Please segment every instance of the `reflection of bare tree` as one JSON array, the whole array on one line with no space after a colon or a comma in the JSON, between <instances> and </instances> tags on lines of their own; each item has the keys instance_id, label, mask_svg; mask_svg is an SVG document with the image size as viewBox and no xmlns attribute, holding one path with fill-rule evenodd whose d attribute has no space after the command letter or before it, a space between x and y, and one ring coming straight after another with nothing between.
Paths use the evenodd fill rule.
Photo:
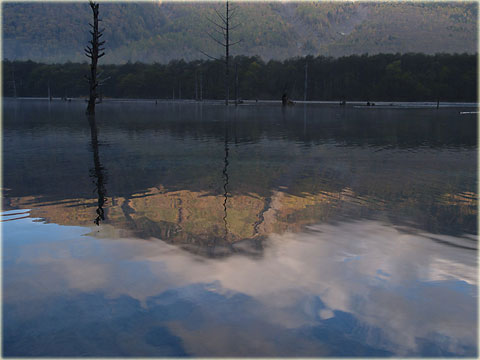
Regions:
<instances>
[{"instance_id":1,"label":"reflection of bare tree","mask_svg":"<svg viewBox=\"0 0 480 360\"><path fill-rule=\"evenodd\" d=\"M98 144L97 129L96 125L95 116L93 115L88 117L91 133L91 143L94 161L94 169L90 171L91 173L91 177L93 177L98 197L98 207L96 211L97 216L93 222L98 226L101 220L105 220L105 216L103 207L106 201L105 195L106 195L105 185L106 181L104 173L105 171L104 167L102 166L100 162Z\"/></svg>"},{"instance_id":2,"label":"reflection of bare tree","mask_svg":"<svg viewBox=\"0 0 480 360\"><path fill-rule=\"evenodd\" d=\"M236 252L236 250L231 243L228 238L229 234L227 216L229 192L228 191L229 178L228 173L229 159L229 139L228 124L225 129L224 154L224 167L222 171L223 183L223 218L224 227L223 242L223 246L229 249L230 252ZM215 249L217 246L217 242L218 238L214 235L211 245L209 245L209 255L212 256L219 255L217 250L217 254L215 254Z\"/></svg>"},{"instance_id":3,"label":"reflection of bare tree","mask_svg":"<svg viewBox=\"0 0 480 360\"><path fill-rule=\"evenodd\" d=\"M227 215L227 210L228 192L227 188L229 180L227 169L229 164L228 159L229 152L228 141L228 128L226 128L225 140L224 147L225 151L224 166L223 172L224 184L223 188L224 190L224 200L223 205L224 211L224 215L223 219L224 223L224 239L226 243L227 241L228 232Z\"/></svg>"},{"instance_id":4,"label":"reflection of bare tree","mask_svg":"<svg viewBox=\"0 0 480 360\"><path fill-rule=\"evenodd\" d=\"M236 250L228 239L229 232L228 228L227 215L227 205L229 194L228 190L229 178L227 170L228 170L229 160L228 162L229 154L229 141L228 124L225 129L225 137L224 148L225 152L223 173L224 185L223 187L224 191L224 201L223 203L224 215L223 219L224 223L224 238L223 238L225 246L232 252L236 252Z\"/></svg>"}]
</instances>

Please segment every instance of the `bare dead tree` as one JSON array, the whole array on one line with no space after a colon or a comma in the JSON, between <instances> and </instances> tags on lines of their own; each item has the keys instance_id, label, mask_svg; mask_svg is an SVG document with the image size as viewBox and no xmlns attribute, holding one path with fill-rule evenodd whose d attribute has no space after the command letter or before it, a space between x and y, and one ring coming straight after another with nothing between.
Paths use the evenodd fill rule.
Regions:
<instances>
[{"instance_id":1,"label":"bare dead tree","mask_svg":"<svg viewBox=\"0 0 480 360\"><path fill-rule=\"evenodd\" d=\"M105 54L103 44L104 46L105 41L99 41L103 34L104 29L99 30L98 23L102 21L99 17L99 4L89 0L93 15L93 25L89 23L92 29L90 33L92 36L92 40L90 40L88 45L84 48L85 55L91 59L90 71L90 75L86 77L89 83L89 98L87 110L87 114L91 115L95 114L95 109L96 99L98 98L97 89L104 83L100 81L100 73L97 73L97 66L99 58L103 57Z\"/></svg>"},{"instance_id":2,"label":"bare dead tree","mask_svg":"<svg viewBox=\"0 0 480 360\"><path fill-rule=\"evenodd\" d=\"M199 83L200 89L200 101L203 101L203 84L202 80L203 76L202 75L202 71L200 71L200 85Z\"/></svg>"},{"instance_id":3,"label":"bare dead tree","mask_svg":"<svg viewBox=\"0 0 480 360\"><path fill-rule=\"evenodd\" d=\"M14 97L16 100L17 96L16 86L15 77L14 70L12 70L12 77L13 87Z\"/></svg>"},{"instance_id":4,"label":"bare dead tree","mask_svg":"<svg viewBox=\"0 0 480 360\"><path fill-rule=\"evenodd\" d=\"M223 15L215 9L214 10L218 19L217 22L207 17L207 20L214 26L212 29L215 34L211 33L206 34L216 43L225 49L225 56L224 60L225 64L225 105L228 106L229 98L229 69L230 51L230 47L242 42L242 39L231 43L230 35L230 31L236 29L240 24L231 27L231 19L235 16L237 8L230 9L228 0L226 0L225 15ZM206 56L212 59L221 61L222 60L200 51ZM220 36L220 41L217 37Z\"/></svg>"},{"instance_id":5,"label":"bare dead tree","mask_svg":"<svg viewBox=\"0 0 480 360\"><path fill-rule=\"evenodd\" d=\"M305 64L304 71L305 75L304 78L304 101L308 100L307 99L307 93L308 75L308 64L307 60L305 60Z\"/></svg>"},{"instance_id":6,"label":"bare dead tree","mask_svg":"<svg viewBox=\"0 0 480 360\"><path fill-rule=\"evenodd\" d=\"M14 63L16 60L15 58L12 63L12 67L11 71L12 79L10 82L12 83L13 95L13 96L16 100L17 96L17 90L15 78L15 67Z\"/></svg>"},{"instance_id":7,"label":"bare dead tree","mask_svg":"<svg viewBox=\"0 0 480 360\"><path fill-rule=\"evenodd\" d=\"M234 85L235 95L234 93L235 99L235 106L239 105L238 104L238 65L235 61L235 81Z\"/></svg>"},{"instance_id":8,"label":"bare dead tree","mask_svg":"<svg viewBox=\"0 0 480 360\"><path fill-rule=\"evenodd\" d=\"M196 101L200 100L198 98L198 92L197 77L197 71L196 69L194 73L195 85L195 99Z\"/></svg>"}]
</instances>

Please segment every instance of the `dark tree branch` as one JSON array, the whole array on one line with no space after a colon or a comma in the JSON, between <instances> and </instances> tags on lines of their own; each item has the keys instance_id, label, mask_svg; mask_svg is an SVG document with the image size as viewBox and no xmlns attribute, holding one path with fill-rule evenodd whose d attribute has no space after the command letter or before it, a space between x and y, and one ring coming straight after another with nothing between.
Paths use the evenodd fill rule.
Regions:
<instances>
[{"instance_id":1,"label":"dark tree branch","mask_svg":"<svg viewBox=\"0 0 480 360\"><path fill-rule=\"evenodd\" d=\"M233 30L237 28L243 24L238 24L229 28L231 29L229 30Z\"/></svg>"},{"instance_id":2,"label":"dark tree branch","mask_svg":"<svg viewBox=\"0 0 480 360\"><path fill-rule=\"evenodd\" d=\"M216 22L211 19L207 17L205 18L214 25L223 30L227 30L226 29L225 27L221 25L216 23Z\"/></svg>"},{"instance_id":3,"label":"dark tree branch","mask_svg":"<svg viewBox=\"0 0 480 360\"><path fill-rule=\"evenodd\" d=\"M224 38L225 38L225 30L222 29L222 31L217 30L216 28L212 28L212 32L213 31L220 35Z\"/></svg>"},{"instance_id":4,"label":"dark tree branch","mask_svg":"<svg viewBox=\"0 0 480 360\"><path fill-rule=\"evenodd\" d=\"M108 76L110 77L107 77L98 82L99 87L100 86L103 86L106 82L106 81L110 79L112 77Z\"/></svg>"},{"instance_id":5,"label":"dark tree branch","mask_svg":"<svg viewBox=\"0 0 480 360\"><path fill-rule=\"evenodd\" d=\"M228 44L231 46L233 46L239 43L243 42L243 39L241 39L233 43Z\"/></svg>"},{"instance_id":6,"label":"dark tree branch","mask_svg":"<svg viewBox=\"0 0 480 360\"><path fill-rule=\"evenodd\" d=\"M229 17L228 19L230 20L235 16L237 8L234 8L230 10Z\"/></svg>"},{"instance_id":7,"label":"dark tree branch","mask_svg":"<svg viewBox=\"0 0 480 360\"><path fill-rule=\"evenodd\" d=\"M199 52L211 59L218 61L222 61L221 59L214 57L206 53L199 49L197 49Z\"/></svg>"},{"instance_id":8,"label":"dark tree branch","mask_svg":"<svg viewBox=\"0 0 480 360\"><path fill-rule=\"evenodd\" d=\"M218 44L225 47L227 45L223 43L216 39L209 33L206 34L214 41Z\"/></svg>"},{"instance_id":9,"label":"dark tree branch","mask_svg":"<svg viewBox=\"0 0 480 360\"><path fill-rule=\"evenodd\" d=\"M222 22L227 26L227 19L229 18L224 18L215 8L214 10L215 12Z\"/></svg>"}]
</instances>

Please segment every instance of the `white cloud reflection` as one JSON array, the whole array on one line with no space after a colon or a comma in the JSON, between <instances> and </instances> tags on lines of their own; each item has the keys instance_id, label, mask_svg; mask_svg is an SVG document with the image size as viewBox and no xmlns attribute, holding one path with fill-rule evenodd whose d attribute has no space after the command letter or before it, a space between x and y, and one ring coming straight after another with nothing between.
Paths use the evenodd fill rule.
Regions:
<instances>
[{"instance_id":1,"label":"white cloud reflection","mask_svg":"<svg viewBox=\"0 0 480 360\"><path fill-rule=\"evenodd\" d=\"M170 289L201 283L208 284L209 291L218 292L227 297L240 293L253 298L262 308L249 310L260 323L288 329L312 326L324 320L333 320L338 311L349 313L369 328L379 328L386 340L379 344L375 337L366 338L370 345L385 349L399 355L405 355L416 351L419 339L448 338L449 351L461 354L461 346L475 346L477 338L477 300L476 296L477 274L476 251L467 249L475 244L471 240L437 235L408 233L389 225L373 221L355 222L313 226L301 234L272 235L267 242L262 257L254 258L241 255L220 259L203 258L159 241L144 241L136 239L98 239L83 237L74 241L39 241L5 246L5 252L13 262L6 265L4 270L5 302L40 298L74 291L87 292L99 290L111 299L125 294L139 300L146 308L148 298ZM198 353L197 348L210 343L210 355L222 354L221 347L231 343L226 340L222 343L211 343L212 334L238 340L240 329L226 328L206 323L201 331L189 330L187 325L175 321L170 327L192 353ZM312 305L315 298L319 298L324 306ZM196 302L194 293L189 300ZM432 241L432 237L442 241Z\"/></svg>"}]
</instances>

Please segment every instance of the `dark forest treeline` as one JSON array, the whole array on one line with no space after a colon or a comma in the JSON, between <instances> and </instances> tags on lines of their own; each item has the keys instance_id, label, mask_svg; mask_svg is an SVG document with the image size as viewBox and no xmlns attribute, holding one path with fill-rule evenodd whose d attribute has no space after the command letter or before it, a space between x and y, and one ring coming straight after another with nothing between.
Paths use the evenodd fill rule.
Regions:
<instances>
[{"instance_id":1,"label":"dark forest treeline","mask_svg":"<svg viewBox=\"0 0 480 360\"><path fill-rule=\"evenodd\" d=\"M437 101L477 101L477 55L461 54L380 54L376 55L357 55L339 58L307 57L265 62L258 57L235 56L230 64L238 64L238 97L245 99L280 99L285 90L292 99L303 99L306 61L308 66L307 100L332 100ZM164 64L129 63L122 65L101 65L100 69L108 80L99 92L105 97L125 98L192 99L222 99L224 82L224 62L211 60L187 62L180 60ZM47 97L49 86L52 97L79 97L88 95L88 84L83 80L89 69L87 63L43 64L30 61L5 61L3 63L3 96L14 96L14 78L16 95L24 97ZM234 94L234 66L232 65L230 94Z\"/></svg>"}]
</instances>

